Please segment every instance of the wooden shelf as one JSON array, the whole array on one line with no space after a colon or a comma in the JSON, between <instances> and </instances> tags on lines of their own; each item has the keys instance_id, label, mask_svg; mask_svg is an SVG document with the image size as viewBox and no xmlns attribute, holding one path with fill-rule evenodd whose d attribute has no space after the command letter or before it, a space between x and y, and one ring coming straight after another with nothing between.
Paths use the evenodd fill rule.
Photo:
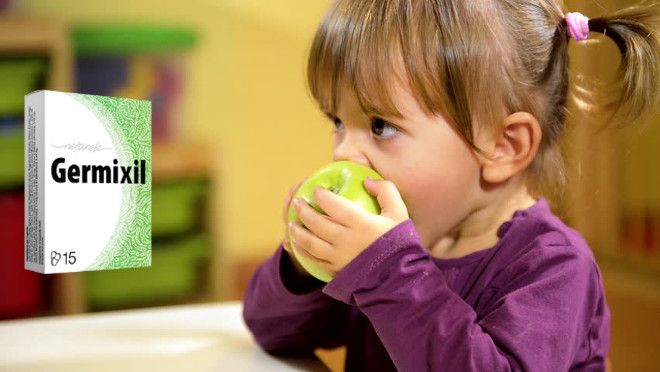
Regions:
<instances>
[{"instance_id":1,"label":"wooden shelf","mask_svg":"<svg viewBox=\"0 0 660 372\"><path fill-rule=\"evenodd\" d=\"M594 254L605 277L610 276L615 279L613 285L617 285L617 288L626 288L632 290L632 293L639 293L640 290L645 292L643 297L655 299L656 303L660 304L660 257L634 253L612 253L604 251L595 250Z\"/></svg>"},{"instance_id":2,"label":"wooden shelf","mask_svg":"<svg viewBox=\"0 0 660 372\"><path fill-rule=\"evenodd\" d=\"M70 91L74 85L72 55L67 26L61 23L46 21L30 20L13 17L0 17L0 55L5 56L34 55L47 57L49 62L46 84L46 89L65 91ZM58 274L53 277L53 312L58 313L79 313L86 309L81 295L82 291L80 276L76 273L70 274Z\"/></svg>"},{"instance_id":3,"label":"wooden shelf","mask_svg":"<svg viewBox=\"0 0 660 372\"><path fill-rule=\"evenodd\" d=\"M59 22L2 16L0 20L0 57L31 56L42 56L48 58L48 70L44 89L71 92L76 85L74 79L74 58L70 41L69 25ZM208 147L202 144L170 141L171 142L154 142L152 152L152 180L154 184L184 179L203 178L212 181L213 168L208 156ZM84 272L54 274L48 277L51 282L49 287L52 304L44 312L51 315L83 313L89 310L85 296ZM209 231L212 248L211 255L203 276L204 284L199 293L192 294L188 302L203 302L220 300L220 289L218 282L220 266L218 263L220 251L215 240L213 231ZM208 224L209 229L213 230L212 224Z\"/></svg>"},{"instance_id":4,"label":"wooden shelf","mask_svg":"<svg viewBox=\"0 0 660 372\"><path fill-rule=\"evenodd\" d=\"M46 85L48 89L63 91L70 91L74 86L72 55L68 29L65 24L52 21L43 21L13 17L0 17L0 54L5 56L10 55L41 55L49 57L51 70L48 74Z\"/></svg>"},{"instance_id":5,"label":"wooden shelf","mask_svg":"<svg viewBox=\"0 0 660 372\"><path fill-rule=\"evenodd\" d=\"M152 181L158 182L184 178L185 179L206 177L211 171L211 162L209 159L209 150L207 145L198 143L191 143L168 141L170 142L154 142L152 146Z\"/></svg>"}]
</instances>

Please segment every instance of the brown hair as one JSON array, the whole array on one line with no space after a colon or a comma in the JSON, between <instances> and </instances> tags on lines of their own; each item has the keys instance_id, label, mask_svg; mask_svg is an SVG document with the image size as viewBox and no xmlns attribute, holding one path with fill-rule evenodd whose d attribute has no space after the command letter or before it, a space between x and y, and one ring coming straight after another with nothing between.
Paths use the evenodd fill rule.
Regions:
<instances>
[{"instance_id":1,"label":"brown hair","mask_svg":"<svg viewBox=\"0 0 660 372\"><path fill-rule=\"evenodd\" d=\"M333 4L320 25L312 44L307 69L309 89L323 111L335 113L339 86L345 84L354 91L363 110L369 114L402 117L392 100L393 77L408 85L422 107L431 113L445 115L457 131L474 150L483 154L473 143L473 134L477 126L491 128L513 112L524 111L534 115L543 129L539 152L527 170L528 186L533 194L554 197L563 191L566 176L559 141L564 131L569 83L568 34L561 2L557 0L361 0L338 0ZM589 23L591 31L603 33L612 39L620 49L623 58L618 71L619 79L609 86L619 89L613 100L599 100L601 107L590 105L593 110L611 110L624 120L633 120L658 101L657 91L659 50L658 35L659 3L643 2L603 17L591 19ZM588 90L583 100L596 95Z\"/></svg>"}]
</instances>

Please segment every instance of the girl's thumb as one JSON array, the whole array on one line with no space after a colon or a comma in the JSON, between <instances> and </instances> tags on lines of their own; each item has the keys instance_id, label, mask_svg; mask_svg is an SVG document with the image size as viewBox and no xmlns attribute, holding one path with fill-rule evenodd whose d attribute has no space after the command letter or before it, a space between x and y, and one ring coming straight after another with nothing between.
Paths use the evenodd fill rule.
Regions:
<instances>
[{"instance_id":1,"label":"girl's thumb","mask_svg":"<svg viewBox=\"0 0 660 372\"><path fill-rule=\"evenodd\" d=\"M404 220L408 218L407 209L397 188L391 181L383 180L374 180L370 178L366 178L364 183L367 190L370 194L376 197L381 209L381 215L389 217L398 220Z\"/></svg>"}]
</instances>

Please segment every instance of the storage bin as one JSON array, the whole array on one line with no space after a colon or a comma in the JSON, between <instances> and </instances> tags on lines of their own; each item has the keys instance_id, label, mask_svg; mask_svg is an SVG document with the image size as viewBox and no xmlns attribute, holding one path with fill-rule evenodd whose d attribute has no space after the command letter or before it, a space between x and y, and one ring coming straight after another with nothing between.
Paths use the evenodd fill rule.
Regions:
<instances>
[{"instance_id":1,"label":"storage bin","mask_svg":"<svg viewBox=\"0 0 660 372\"><path fill-rule=\"evenodd\" d=\"M152 236L156 237L163 236L171 236L189 232L197 228L202 219L204 211L204 202L208 187L207 181L202 180L183 180L179 181L162 183L154 183L152 187Z\"/></svg>"},{"instance_id":2,"label":"storage bin","mask_svg":"<svg viewBox=\"0 0 660 372\"><path fill-rule=\"evenodd\" d=\"M0 259L0 319L31 316L41 311L44 302L42 293L43 279L41 275L24 269L24 252L23 241L24 211L23 192L2 192L0 196L0 252L2 252L2 259Z\"/></svg>"},{"instance_id":3,"label":"storage bin","mask_svg":"<svg viewBox=\"0 0 660 372\"><path fill-rule=\"evenodd\" d=\"M0 59L0 81L2 84L2 89L0 89L0 117L15 116L22 117L24 112L24 95L34 90L39 89L42 82L47 64L44 59L36 58L18 58L20 57L9 58L5 58Z\"/></svg>"},{"instance_id":4,"label":"storage bin","mask_svg":"<svg viewBox=\"0 0 660 372\"><path fill-rule=\"evenodd\" d=\"M186 79L189 75L187 64L187 51L195 45L197 36L193 30L186 27L170 25L90 24L81 24L73 28L73 43L76 56L76 68L77 92L81 93L149 100L152 102L152 132L154 140L176 137L178 128L185 123L179 122L182 117L187 117L184 106L186 90Z\"/></svg>"},{"instance_id":5,"label":"storage bin","mask_svg":"<svg viewBox=\"0 0 660 372\"><path fill-rule=\"evenodd\" d=\"M0 158L2 163L0 166L0 193L3 189L18 188L22 188L24 180L24 134L23 127L22 126L0 132Z\"/></svg>"},{"instance_id":6,"label":"storage bin","mask_svg":"<svg viewBox=\"0 0 660 372\"><path fill-rule=\"evenodd\" d=\"M136 306L180 299L192 296L199 291L198 285L203 274L201 267L203 262L210 257L211 249L210 239L205 234L198 235L164 243L154 243L152 253L152 263L150 267L144 268L85 272L87 298L92 309L115 308L127 306Z\"/></svg>"}]
</instances>

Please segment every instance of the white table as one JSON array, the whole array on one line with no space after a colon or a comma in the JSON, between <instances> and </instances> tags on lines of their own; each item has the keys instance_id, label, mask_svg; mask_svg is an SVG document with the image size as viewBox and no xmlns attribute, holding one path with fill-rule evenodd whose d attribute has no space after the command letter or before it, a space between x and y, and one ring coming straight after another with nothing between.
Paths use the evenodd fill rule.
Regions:
<instances>
[{"instance_id":1,"label":"white table","mask_svg":"<svg viewBox=\"0 0 660 372\"><path fill-rule=\"evenodd\" d=\"M255 342L244 324L241 316L242 306L240 302L218 303L163 307L63 316L57 316L0 322L0 371L162 371L284 371L299 370L328 371L327 367L318 360L310 360L275 358L262 351Z\"/></svg>"}]
</instances>

